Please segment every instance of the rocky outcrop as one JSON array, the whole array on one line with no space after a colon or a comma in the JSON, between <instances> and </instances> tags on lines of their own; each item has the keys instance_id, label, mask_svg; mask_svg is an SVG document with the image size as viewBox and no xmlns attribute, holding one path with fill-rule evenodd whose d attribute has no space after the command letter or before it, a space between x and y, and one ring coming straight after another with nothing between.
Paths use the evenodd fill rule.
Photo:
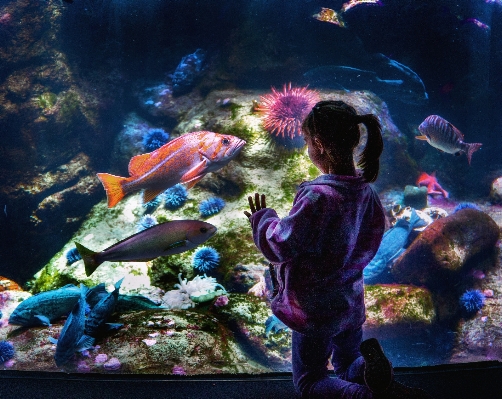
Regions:
<instances>
[{"instance_id":1,"label":"rocky outcrop","mask_svg":"<svg viewBox=\"0 0 502 399\"><path fill-rule=\"evenodd\" d=\"M493 250L499 237L500 230L494 220L484 212L473 209L463 209L447 217L439 219L426 228L413 242L403 255L392 267L392 273L396 281L418 285L424 285L430 288L434 288L445 283L449 279L459 275L473 258L485 255Z\"/></svg>"}]
</instances>

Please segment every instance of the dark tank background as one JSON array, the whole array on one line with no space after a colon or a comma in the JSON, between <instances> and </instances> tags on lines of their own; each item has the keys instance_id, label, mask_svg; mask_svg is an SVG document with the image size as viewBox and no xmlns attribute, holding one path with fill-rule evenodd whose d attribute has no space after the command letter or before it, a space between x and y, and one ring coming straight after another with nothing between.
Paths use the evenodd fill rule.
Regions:
<instances>
[{"instance_id":1,"label":"dark tank background","mask_svg":"<svg viewBox=\"0 0 502 399\"><path fill-rule=\"evenodd\" d=\"M93 205L106 197L94 173L104 171L125 175L128 165L115 159L114 141L123 127L127 115L134 112L149 122L176 133L179 118L218 90L269 90L271 86L279 88L288 82L298 85L311 84L304 74L322 66L346 66L379 73L386 72L380 53L410 68L422 79L428 95L426 102L414 90L407 97L390 90L382 93L394 122L404 136L413 171L406 171L398 164L386 168L386 185L378 188L402 190L405 185L414 184L419 171L437 172L438 178L456 200L488 204L492 180L502 175L501 141L502 115L499 109L502 102L502 5L497 2L384 0L381 5L361 4L344 13L346 29L312 18L323 6L339 10L344 1L228 0L197 1L185 0L75 0L71 4L59 1L0 0L0 275L25 284L62 248L79 228ZM205 55L204 68L192 86L172 99L172 110L159 115L149 112L143 105L145 88L170 81L181 59L201 48ZM484 147L474 154L470 167L464 154L458 157L437 151L425 143L414 139L419 124L430 114L440 115L464 132L467 142L482 142ZM437 333L436 343L447 352L451 347L451 331L443 332L444 324ZM481 20L486 26L474 23Z\"/></svg>"}]
</instances>

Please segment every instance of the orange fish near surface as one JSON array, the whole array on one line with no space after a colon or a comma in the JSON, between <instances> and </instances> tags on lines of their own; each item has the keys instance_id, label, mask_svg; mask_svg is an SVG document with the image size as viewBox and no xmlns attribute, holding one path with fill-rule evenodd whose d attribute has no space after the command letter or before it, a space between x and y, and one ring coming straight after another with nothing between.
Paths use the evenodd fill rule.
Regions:
<instances>
[{"instance_id":1,"label":"orange fish near surface","mask_svg":"<svg viewBox=\"0 0 502 399\"><path fill-rule=\"evenodd\" d=\"M246 142L232 135L225 135L208 131L199 131L182 135L166 144L153 152L135 156L130 160L129 167L130 177L122 177L104 173L97 174L106 191L109 209L113 207L127 194L144 189L143 202L147 203L165 190L179 183L184 183L187 188L191 188L209 172L213 172L223 167L236 157Z\"/></svg>"}]
</instances>

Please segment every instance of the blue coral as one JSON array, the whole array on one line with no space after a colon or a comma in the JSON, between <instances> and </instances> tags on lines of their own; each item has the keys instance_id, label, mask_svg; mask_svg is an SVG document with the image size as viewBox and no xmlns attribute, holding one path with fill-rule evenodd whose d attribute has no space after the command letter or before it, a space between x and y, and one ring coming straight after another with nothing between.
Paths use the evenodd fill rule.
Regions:
<instances>
[{"instance_id":1,"label":"blue coral","mask_svg":"<svg viewBox=\"0 0 502 399\"><path fill-rule=\"evenodd\" d=\"M15 354L14 346L9 342L7 341L0 341L0 364L1 364L13 358Z\"/></svg>"},{"instance_id":2,"label":"blue coral","mask_svg":"<svg viewBox=\"0 0 502 399\"><path fill-rule=\"evenodd\" d=\"M484 306L485 302L485 295L479 290L468 290L460 297L460 305L462 310L469 315L475 314L478 311Z\"/></svg>"},{"instance_id":3,"label":"blue coral","mask_svg":"<svg viewBox=\"0 0 502 399\"><path fill-rule=\"evenodd\" d=\"M219 264L220 256L216 249L208 246L204 246L197 249L194 254L192 260L192 264L195 269L200 272L205 273L210 271L216 268Z\"/></svg>"},{"instance_id":4,"label":"blue coral","mask_svg":"<svg viewBox=\"0 0 502 399\"><path fill-rule=\"evenodd\" d=\"M72 248L66 252L67 264L68 265L70 265L81 259L81 256L77 249L78 248Z\"/></svg>"},{"instance_id":5,"label":"blue coral","mask_svg":"<svg viewBox=\"0 0 502 399\"><path fill-rule=\"evenodd\" d=\"M178 183L174 186L168 189L164 192L164 196L165 206L168 209L173 210L183 206L187 199L188 195L188 191L183 185Z\"/></svg>"},{"instance_id":6,"label":"blue coral","mask_svg":"<svg viewBox=\"0 0 502 399\"><path fill-rule=\"evenodd\" d=\"M472 209L476 210L481 211L480 207L477 205L473 203L465 202L467 203L461 203L457 205L454 209L452 213L455 213L463 209Z\"/></svg>"},{"instance_id":7,"label":"blue coral","mask_svg":"<svg viewBox=\"0 0 502 399\"><path fill-rule=\"evenodd\" d=\"M225 205L225 201L222 199L217 197L213 197L208 199L201 202L199 206L199 210L201 214L202 215L207 217L218 213L222 210Z\"/></svg>"},{"instance_id":8,"label":"blue coral","mask_svg":"<svg viewBox=\"0 0 502 399\"><path fill-rule=\"evenodd\" d=\"M137 231L139 232L147 229L157 224L157 220L155 216L149 214L145 214L147 215L142 216L136 225Z\"/></svg>"},{"instance_id":9,"label":"blue coral","mask_svg":"<svg viewBox=\"0 0 502 399\"><path fill-rule=\"evenodd\" d=\"M143 138L142 142L144 147L146 151L151 152L159 148L165 144L169 141L169 134L160 128L150 128L146 133Z\"/></svg>"}]
</instances>

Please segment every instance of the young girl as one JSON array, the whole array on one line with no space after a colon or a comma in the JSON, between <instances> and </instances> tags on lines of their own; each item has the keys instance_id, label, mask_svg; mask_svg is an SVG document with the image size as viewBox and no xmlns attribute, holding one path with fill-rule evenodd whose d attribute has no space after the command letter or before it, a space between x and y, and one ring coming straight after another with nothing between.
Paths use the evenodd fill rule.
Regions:
<instances>
[{"instance_id":1,"label":"young girl","mask_svg":"<svg viewBox=\"0 0 502 399\"><path fill-rule=\"evenodd\" d=\"M316 104L303 123L302 128L311 161L323 174L314 180L300 185L291 210L287 217L280 219L274 210L266 207L266 197L258 194L248 198L251 212L244 212L251 222L255 244L272 264L277 294L272 299L271 307L275 316L292 329L292 357L293 379L297 392L304 398L419 398L423 391L407 388L393 381L393 371L377 340L372 339L362 342L362 326L365 320L364 292L362 271L376 253L384 233L385 219L383 208L376 193L368 183L376 180L379 170L379 158L383 149L380 123L374 115L358 115L354 108L340 101L322 101ZM367 141L358 163L361 171L355 169L353 152L360 142L360 123L366 125ZM327 366L330 357L337 378L329 378Z\"/></svg>"}]
</instances>

